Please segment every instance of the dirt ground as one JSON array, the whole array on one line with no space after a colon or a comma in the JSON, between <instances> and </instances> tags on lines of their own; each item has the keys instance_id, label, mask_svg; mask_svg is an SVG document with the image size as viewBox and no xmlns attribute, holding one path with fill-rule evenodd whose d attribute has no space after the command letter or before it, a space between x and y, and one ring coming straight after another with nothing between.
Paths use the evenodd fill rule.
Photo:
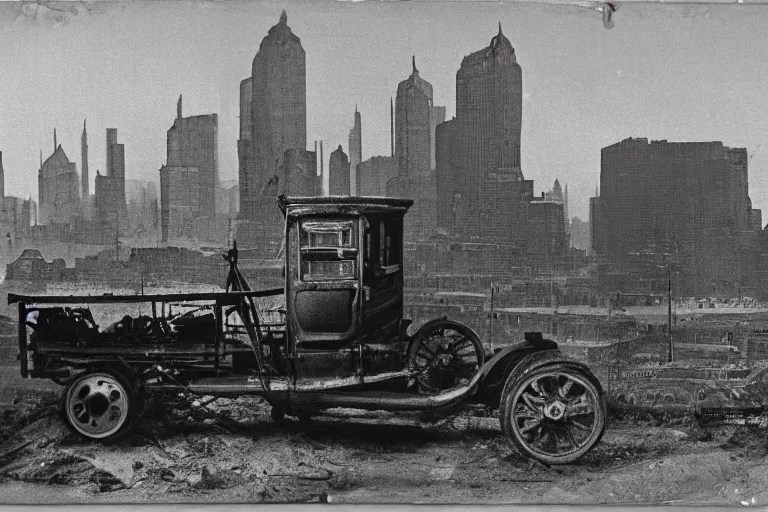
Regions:
<instances>
[{"instance_id":1,"label":"dirt ground","mask_svg":"<svg viewBox=\"0 0 768 512\"><path fill-rule=\"evenodd\" d=\"M340 410L303 424L289 417L279 424L269 420L269 407L259 399L246 397L235 400L172 396L151 402L138 432L129 439L112 445L87 442L69 432L58 417L56 404L49 398L26 398L5 409L0 422L0 503L124 503L297 502L366 503L691 504L765 506L768 500L768 430L760 426L714 425L702 427L691 419L612 412L604 439L592 452L574 464L550 468L518 456L501 435L497 419L478 409L432 423L419 417Z\"/></svg>"}]
</instances>

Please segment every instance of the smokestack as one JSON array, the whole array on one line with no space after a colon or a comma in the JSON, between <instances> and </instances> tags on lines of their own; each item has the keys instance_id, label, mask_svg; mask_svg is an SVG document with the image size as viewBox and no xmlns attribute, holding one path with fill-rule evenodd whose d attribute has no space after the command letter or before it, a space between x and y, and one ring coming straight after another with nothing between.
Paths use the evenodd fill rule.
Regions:
<instances>
[{"instance_id":1,"label":"smokestack","mask_svg":"<svg viewBox=\"0 0 768 512\"><path fill-rule=\"evenodd\" d=\"M182 117L182 95L180 94L177 104L177 118L181 119Z\"/></svg>"},{"instance_id":2,"label":"smokestack","mask_svg":"<svg viewBox=\"0 0 768 512\"><path fill-rule=\"evenodd\" d=\"M57 139L56 128L54 128L54 152L55 152L58 146L57 143Z\"/></svg>"}]
</instances>

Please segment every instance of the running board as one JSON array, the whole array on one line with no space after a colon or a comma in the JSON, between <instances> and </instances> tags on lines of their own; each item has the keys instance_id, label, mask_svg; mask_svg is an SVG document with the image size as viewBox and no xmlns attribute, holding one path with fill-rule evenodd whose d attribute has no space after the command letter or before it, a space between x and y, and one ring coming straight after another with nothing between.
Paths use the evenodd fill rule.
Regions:
<instances>
[{"instance_id":1,"label":"running board","mask_svg":"<svg viewBox=\"0 0 768 512\"><path fill-rule=\"evenodd\" d=\"M433 395L423 395L365 390L343 389L351 387L352 381L346 385L329 387L327 380L290 387L285 379L274 379L266 382L270 390L265 390L258 378L231 377L202 379L185 385L149 383L145 385L146 392L177 392L185 390L198 395L235 396L252 394L264 397L274 404L290 407L300 407L312 409L347 408L370 410L403 411L423 411L438 410L457 405L473 394L476 387L477 376L469 384L449 389Z\"/></svg>"},{"instance_id":2,"label":"running board","mask_svg":"<svg viewBox=\"0 0 768 512\"><path fill-rule=\"evenodd\" d=\"M435 395L413 395L401 393L361 392L306 391L291 393L288 401L291 407L303 407L311 409L346 408L370 410L399 411L434 411L457 405L464 401L470 394L471 386L462 386L444 391Z\"/></svg>"}]
</instances>

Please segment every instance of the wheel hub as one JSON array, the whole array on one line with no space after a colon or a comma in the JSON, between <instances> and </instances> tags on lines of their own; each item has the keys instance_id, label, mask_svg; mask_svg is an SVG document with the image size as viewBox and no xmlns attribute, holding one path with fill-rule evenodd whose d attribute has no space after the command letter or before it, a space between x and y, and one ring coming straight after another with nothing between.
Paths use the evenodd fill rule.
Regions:
<instances>
[{"instance_id":1,"label":"wheel hub","mask_svg":"<svg viewBox=\"0 0 768 512\"><path fill-rule=\"evenodd\" d=\"M565 404L558 400L556 400L544 407L544 414L548 419L555 420L560 420L565 413Z\"/></svg>"},{"instance_id":2,"label":"wheel hub","mask_svg":"<svg viewBox=\"0 0 768 512\"><path fill-rule=\"evenodd\" d=\"M101 417L106 412L109 407L109 399L104 393L96 392L89 395L86 401L86 408L92 417Z\"/></svg>"}]
</instances>

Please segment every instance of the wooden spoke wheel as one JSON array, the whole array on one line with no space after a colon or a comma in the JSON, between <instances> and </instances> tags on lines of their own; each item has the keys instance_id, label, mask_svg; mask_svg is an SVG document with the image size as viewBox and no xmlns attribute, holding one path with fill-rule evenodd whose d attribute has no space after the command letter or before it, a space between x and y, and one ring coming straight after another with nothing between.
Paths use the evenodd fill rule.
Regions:
<instances>
[{"instance_id":1,"label":"wooden spoke wheel","mask_svg":"<svg viewBox=\"0 0 768 512\"><path fill-rule=\"evenodd\" d=\"M600 439L605 429L605 399L600 390L585 372L575 368L557 364L537 369L527 373L512 372L502 394L500 418L504 432L518 452L548 464L564 464L574 461L589 451Z\"/></svg>"},{"instance_id":2,"label":"wooden spoke wheel","mask_svg":"<svg viewBox=\"0 0 768 512\"><path fill-rule=\"evenodd\" d=\"M409 351L409 361L412 369L418 373L416 379L420 392L431 393L467 384L485 362L485 351L477 334L470 328L457 322L449 321L442 321L421 330L417 333Z\"/></svg>"}]
</instances>

